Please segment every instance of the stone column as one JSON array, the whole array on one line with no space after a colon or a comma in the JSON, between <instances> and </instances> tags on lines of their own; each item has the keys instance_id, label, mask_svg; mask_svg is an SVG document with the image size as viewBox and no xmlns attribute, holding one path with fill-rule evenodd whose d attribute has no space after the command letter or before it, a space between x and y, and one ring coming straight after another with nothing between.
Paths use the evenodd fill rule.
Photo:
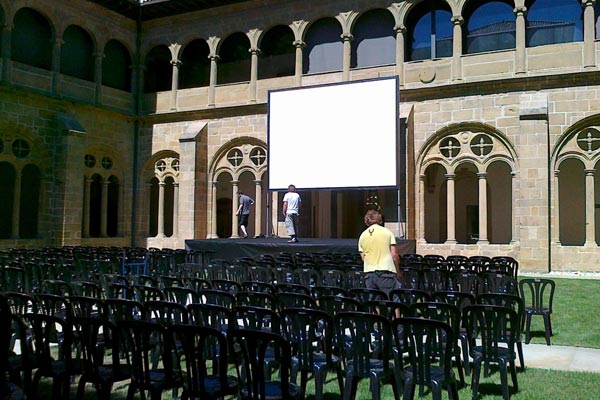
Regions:
<instances>
[{"instance_id":1,"label":"stone column","mask_svg":"<svg viewBox=\"0 0 600 400\"><path fill-rule=\"evenodd\" d=\"M208 103L208 107L215 107L215 90L217 82L217 62L220 56L216 55L209 55L210 63L210 76L209 80Z\"/></svg>"},{"instance_id":2,"label":"stone column","mask_svg":"<svg viewBox=\"0 0 600 400\"><path fill-rule=\"evenodd\" d=\"M595 25L594 4L597 0L583 0L584 14L584 19L583 23L584 31L584 68L594 68L596 63L595 36Z\"/></svg>"},{"instance_id":3,"label":"stone column","mask_svg":"<svg viewBox=\"0 0 600 400\"><path fill-rule=\"evenodd\" d=\"M343 41L343 55L342 78L343 81L350 81L350 74L351 52L351 43L353 39L353 35L349 33L342 33L341 37Z\"/></svg>"},{"instance_id":4,"label":"stone column","mask_svg":"<svg viewBox=\"0 0 600 400\"><path fill-rule=\"evenodd\" d=\"M585 199L586 211L585 215L586 225L586 235L585 246L592 246L596 247L595 232L595 169L586 169L585 172L586 177L585 180L585 189L586 195Z\"/></svg>"},{"instance_id":5,"label":"stone column","mask_svg":"<svg viewBox=\"0 0 600 400\"><path fill-rule=\"evenodd\" d=\"M109 182L107 179L102 181L101 205L101 228L100 237L107 237L107 230L108 208L108 190Z\"/></svg>"},{"instance_id":6,"label":"stone column","mask_svg":"<svg viewBox=\"0 0 600 400\"><path fill-rule=\"evenodd\" d=\"M512 209L511 216L511 227L512 225L511 231L512 235L510 243L513 244L519 240L519 230L517 222L516 213L516 199L517 195L516 182L516 174L513 170L511 173L511 211Z\"/></svg>"},{"instance_id":7,"label":"stone column","mask_svg":"<svg viewBox=\"0 0 600 400\"><path fill-rule=\"evenodd\" d=\"M21 194L22 170L16 167L15 172L15 176L13 198L12 223L12 228L11 237L14 239L19 239L20 235L20 202Z\"/></svg>"},{"instance_id":8,"label":"stone column","mask_svg":"<svg viewBox=\"0 0 600 400\"><path fill-rule=\"evenodd\" d=\"M98 52L94 54L95 67L94 68L95 95L95 104L102 104L102 67L104 55L103 52Z\"/></svg>"},{"instance_id":9,"label":"stone column","mask_svg":"<svg viewBox=\"0 0 600 400\"><path fill-rule=\"evenodd\" d=\"M453 44L452 67L452 80L462 80L462 65L461 61L462 51L462 26L464 22L463 16L453 16L451 20L453 24Z\"/></svg>"},{"instance_id":10,"label":"stone column","mask_svg":"<svg viewBox=\"0 0 600 400\"><path fill-rule=\"evenodd\" d=\"M172 68L172 82L170 96L170 108L172 111L176 111L178 107L177 100L178 89L179 75L179 69L182 63L178 60L171 60Z\"/></svg>"},{"instance_id":11,"label":"stone column","mask_svg":"<svg viewBox=\"0 0 600 400\"><path fill-rule=\"evenodd\" d=\"M84 184L84 191L83 214L83 231L82 233L83 237L90 237L90 232L89 228L90 226L90 209L91 193L91 189L92 179L86 176Z\"/></svg>"},{"instance_id":12,"label":"stone column","mask_svg":"<svg viewBox=\"0 0 600 400\"><path fill-rule=\"evenodd\" d=\"M163 238L165 237L164 230L164 208L165 186L165 182L161 180L159 183L158 209L157 232L157 236L155 237Z\"/></svg>"},{"instance_id":13,"label":"stone column","mask_svg":"<svg viewBox=\"0 0 600 400\"><path fill-rule=\"evenodd\" d=\"M179 205L179 183L177 182L173 182L173 188L174 192L173 199L173 237L177 237L178 235L178 227Z\"/></svg>"},{"instance_id":14,"label":"stone column","mask_svg":"<svg viewBox=\"0 0 600 400\"><path fill-rule=\"evenodd\" d=\"M455 182L456 174L446 174L447 182L447 236L446 243L451 244L456 243L455 224Z\"/></svg>"},{"instance_id":15,"label":"stone column","mask_svg":"<svg viewBox=\"0 0 600 400\"><path fill-rule=\"evenodd\" d=\"M301 86L302 82L303 64L303 49L306 45L306 43L300 40L295 40L293 44L295 48L295 82L296 86Z\"/></svg>"},{"instance_id":16,"label":"stone column","mask_svg":"<svg viewBox=\"0 0 600 400\"><path fill-rule=\"evenodd\" d=\"M254 180L255 184L255 236L259 236L262 232L262 181L259 179Z\"/></svg>"},{"instance_id":17,"label":"stone column","mask_svg":"<svg viewBox=\"0 0 600 400\"><path fill-rule=\"evenodd\" d=\"M425 184L426 174L419 175L419 213L418 211L419 217L419 222L418 241L422 243L426 243L425 236Z\"/></svg>"},{"instance_id":18,"label":"stone column","mask_svg":"<svg viewBox=\"0 0 600 400\"><path fill-rule=\"evenodd\" d=\"M232 183L232 233L231 238L239 238L238 227L238 218L236 213L239 205L238 201L239 181L234 179L231 183Z\"/></svg>"},{"instance_id":19,"label":"stone column","mask_svg":"<svg viewBox=\"0 0 600 400\"><path fill-rule=\"evenodd\" d=\"M217 181L211 181L211 197L212 201L211 208L211 221L209 233L207 238L211 239L218 238L217 231Z\"/></svg>"},{"instance_id":20,"label":"stone column","mask_svg":"<svg viewBox=\"0 0 600 400\"><path fill-rule=\"evenodd\" d=\"M61 49L64 42L61 37L57 37L54 42L52 57L52 73L52 94L56 96L60 94L60 79L61 53Z\"/></svg>"},{"instance_id":21,"label":"stone column","mask_svg":"<svg viewBox=\"0 0 600 400\"><path fill-rule=\"evenodd\" d=\"M554 188L553 199L554 203L552 231L552 242L560 245L560 214L559 207L560 203L559 180L559 170L554 170Z\"/></svg>"},{"instance_id":22,"label":"stone column","mask_svg":"<svg viewBox=\"0 0 600 400\"><path fill-rule=\"evenodd\" d=\"M488 244L488 237L487 220L488 216L487 205L487 173L483 172L477 174L479 181L479 235L478 244Z\"/></svg>"},{"instance_id":23,"label":"stone column","mask_svg":"<svg viewBox=\"0 0 600 400\"><path fill-rule=\"evenodd\" d=\"M135 112L143 110L144 89L144 75L145 65L137 64L132 66L131 71L131 100L132 110Z\"/></svg>"},{"instance_id":24,"label":"stone column","mask_svg":"<svg viewBox=\"0 0 600 400\"><path fill-rule=\"evenodd\" d=\"M515 33L516 37L516 41L515 46L516 46L515 59L515 73L520 74L526 72L526 25L525 18L527 10L526 7L516 7L514 11L516 18L516 29Z\"/></svg>"},{"instance_id":25,"label":"stone column","mask_svg":"<svg viewBox=\"0 0 600 400\"><path fill-rule=\"evenodd\" d=\"M2 27L1 36L1 48L2 69L0 78L4 82L10 82L11 78L11 68L12 64L11 59L11 37L12 33L13 25L7 24Z\"/></svg>"},{"instance_id":26,"label":"stone column","mask_svg":"<svg viewBox=\"0 0 600 400\"><path fill-rule=\"evenodd\" d=\"M251 72L249 88L249 102L255 103L257 99L257 90L258 68L258 55L260 51L258 48L253 48L249 50L251 54Z\"/></svg>"},{"instance_id":27,"label":"stone column","mask_svg":"<svg viewBox=\"0 0 600 400\"><path fill-rule=\"evenodd\" d=\"M404 85L404 60L405 55L404 36L406 29L404 26L395 27L396 39L396 61L395 72L399 79L399 85L402 86Z\"/></svg>"}]
</instances>

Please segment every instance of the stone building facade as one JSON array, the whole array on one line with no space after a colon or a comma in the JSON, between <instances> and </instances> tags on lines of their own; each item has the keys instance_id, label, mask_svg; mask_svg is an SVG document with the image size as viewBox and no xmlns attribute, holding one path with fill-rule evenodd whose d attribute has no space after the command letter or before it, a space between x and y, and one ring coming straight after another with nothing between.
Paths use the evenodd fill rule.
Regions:
<instances>
[{"instance_id":1,"label":"stone building facade","mask_svg":"<svg viewBox=\"0 0 600 400\"><path fill-rule=\"evenodd\" d=\"M389 227L400 237L416 240L419 254L508 255L518 259L523 270L596 270L600 252L600 122L599 25L600 9L595 0L444 0L428 1L336 0L324 2L253 0L166 17L137 21L86 0L39 2L28 0L0 0L1 39L0 44L0 248L73 245L162 247L182 248L186 240L238 236L235 214L238 190L256 199L249 228L251 235L284 235L278 193L266 193L268 91L273 90L398 76L400 128L405 169L401 191L378 190L377 194ZM301 192L307 210L300 227L307 237L356 237L366 200L372 193L345 191Z\"/></svg>"}]
</instances>

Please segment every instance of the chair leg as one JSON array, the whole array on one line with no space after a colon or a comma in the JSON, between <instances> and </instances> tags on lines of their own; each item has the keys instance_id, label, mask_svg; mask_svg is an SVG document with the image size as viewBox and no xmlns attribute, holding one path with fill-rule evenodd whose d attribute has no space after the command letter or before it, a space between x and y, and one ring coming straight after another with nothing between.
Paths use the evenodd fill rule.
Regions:
<instances>
[{"instance_id":1,"label":"chair leg","mask_svg":"<svg viewBox=\"0 0 600 400\"><path fill-rule=\"evenodd\" d=\"M510 395L509 392L508 382L507 369L507 365L503 363L500 363L499 368L500 375L501 381L501 386L503 397L504 400L509 400Z\"/></svg>"},{"instance_id":2,"label":"chair leg","mask_svg":"<svg viewBox=\"0 0 600 400\"><path fill-rule=\"evenodd\" d=\"M415 389L415 385L413 381L412 380L410 381L406 381L404 385L404 387L403 400L412 400L414 399Z\"/></svg>"},{"instance_id":3,"label":"chair leg","mask_svg":"<svg viewBox=\"0 0 600 400\"><path fill-rule=\"evenodd\" d=\"M86 383L85 379L82 377L79 382L76 394L76 400L83 399L84 395L84 391Z\"/></svg>"},{"instance_id":4,"label":"chair leg","mask_svg":"<svg viewBox=\"0 0 600 400\"><path fill-rule=\"evenodd\" d=\"M358 383L358 378L352 375L347 374L346 377L346 381L343 398L345 400L353 400L355 399L356 391Z\"/></svg>"},{"instance_id":5,"label":"chair leg","mask_svg":"<svg viewBox=\"0 0 600 400\"><path fill-rule=\"evenodd\" d=\"M474 361L472 375L472 380L471 384L472 392L472 399L477 399L477 397L479 382L481 370L481 362L480 360L478 361Z\"/></svg>"},{"instance_id":6,"label":"chair leg","mask_svg":"<svg viewBox=\"0 0 600 400\"><path fill-rule=\"evenodd\" d=\"M530 324L531 326L531 314L527 314L526 320L525 335L526 335L525 344L529 344L531 337Z\"/></svg>"},{"instance_id":7,"label":"chair leg","mask_svg":"<svg viewBox=\"0 0 600 400\"><path fill-rule=\"evenodd\" d=\"M517 378L516 367L514 361L512 361L509 365L513 386L515 392L518 392L518 383Z\"/></svg>"},{"instance_id":8,"label":"chair leg","mask_svg":"<svg viewBox=\"0 0 600 400\"><path fill-rule=\"evenodd\" d=\"M551 329L550 323L549 316L548 314L543 314L544 323L545 331L545 337L547 345L549 346L551 345L550 341Z\"/></svg>"},{"instance_id":9,"label":"chair leg","mask_svg":"<svg viewBox=\"0 0 600 400\"><path fill-rule=\"evenodd\" d=\"M522 342L518 341L516 345L517 345L517 350L519 358L520 364L520 370L523 371L525 370L525 365L523 351L523 347Z\"/></svg>"},{"instance_id":10,"label":"chair leg","mask_svg":"<svg viewBox=\"0 0 600 400\"><path fill-rule=\"evenodd\" d=\"M464 370L466 376L469 376L471 372L470 368L469 353L468 347L469 345L468 341L465 337L465 340L461 339L461 344L463 356L463 360Z\"/></svg>"}]
</instances>

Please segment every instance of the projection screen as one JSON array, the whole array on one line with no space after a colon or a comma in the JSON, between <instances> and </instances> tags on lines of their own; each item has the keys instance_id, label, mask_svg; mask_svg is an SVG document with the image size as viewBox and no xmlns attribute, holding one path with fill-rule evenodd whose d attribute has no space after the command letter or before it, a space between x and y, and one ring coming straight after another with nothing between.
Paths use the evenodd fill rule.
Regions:
<instances>
[{"instance_id":1,"label":"projection screen","mask_svg":"<svg viewBox=\"0 0 600 400\"><path fill-rule=\"evenodd\" d=\"M270 190L283 190L291 183L300 189L378 188L398 187L398 78L384 78L339 84L270 91L268 102L268 184Z\"/></svg>"}]
</instances>

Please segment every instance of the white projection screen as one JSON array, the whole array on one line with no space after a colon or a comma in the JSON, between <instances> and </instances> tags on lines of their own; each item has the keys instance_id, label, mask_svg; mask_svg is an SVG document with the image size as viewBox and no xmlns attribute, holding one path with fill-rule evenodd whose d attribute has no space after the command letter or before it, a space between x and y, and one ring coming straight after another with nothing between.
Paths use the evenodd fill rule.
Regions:
<instances>
[{"instance_id":1,"label":"white projection screen","mask_svg":"<svg viewBox=\"0 0 600 400\"><path fill-rule=\"evenodd\" d=\"M383 78L348 83L270 91L268 103L268 182L269 190L282 190L293 184L299 189L381 188L398 187L398 160L399 156L398 127L398 78Z\"/></svg>"}]
</instances>

